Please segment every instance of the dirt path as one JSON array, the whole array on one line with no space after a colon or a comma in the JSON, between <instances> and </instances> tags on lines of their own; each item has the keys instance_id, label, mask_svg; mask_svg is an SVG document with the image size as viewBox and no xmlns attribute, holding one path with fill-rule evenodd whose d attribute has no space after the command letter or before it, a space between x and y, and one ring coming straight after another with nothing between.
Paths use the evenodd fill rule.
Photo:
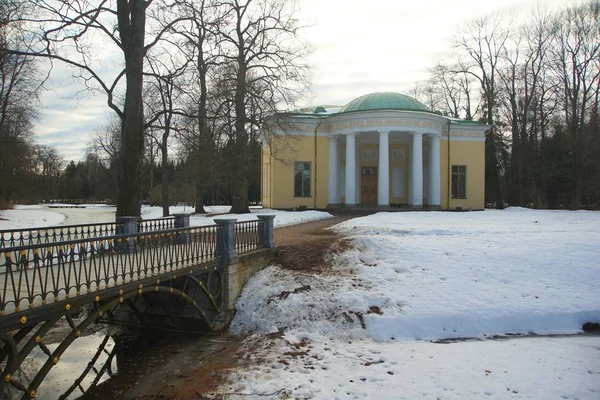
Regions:
<instances>
[{"instance_id":1,"label":"dirt path","mask_svg":"<svg viewBox=\"0 0 600 400\"><path fill-rule=\"evenodd\" d=\"M314 273L318 273L327 268L327 255L333 251L340 251L348 247L348 241L344 240L333 231L327 228L355 217L351 215L344 215L322 220L314 221L297 225L275 229L274 237L275 243L278 249L276 262L284 268L289 269Z\"/></svg>"},{"instance_id":2,"label":"dirt path","mask_svg":"<svg viewBox=\"0 0 600 400\"><path fill-rule=\"evenodd\" d=\"M313 221L301 224L285 227L275 229L274 238L277 247L295 245L320 240L325 236L334 236L335 234L331 231L325 229L350 219L356 217L352 215L343 215L321 220Z\"/></svg>"}]
</instances>

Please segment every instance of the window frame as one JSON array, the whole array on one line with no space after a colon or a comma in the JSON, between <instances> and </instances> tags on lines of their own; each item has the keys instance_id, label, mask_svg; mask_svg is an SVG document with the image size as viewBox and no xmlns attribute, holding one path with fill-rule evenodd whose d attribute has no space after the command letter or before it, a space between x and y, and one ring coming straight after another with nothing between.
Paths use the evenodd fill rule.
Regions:
<instances>
[{"instance_id":1,"label":"window frame","mask_svg":"<svg viewBox=\"0 0 600 400\"><path fill-rule=\"evenodd\" d=\"M312 161L294 161L293 166L293 192L294 198L312 198ZM298 171L301 171L302 175L300 187L301 194L297 193L296 177ZM309 171L308 180L308 187L305 187L306 180L305 171ZM302 169L298 168L299 164L302 164ZM308 193L304 190L307 189ZM308 166L308 168L305 167Z\"/></svg>"},{"instance_id":2,"label":"window frame","mask_svg":"<svg viewBox=\"0 0 600 400\"><path fill-rule=\"evenodd\" d=\"M462 200L467 199L467 165L451 165L451 199ZM463 196L461 198L461 182L463 186L462 192ZM455 190L455 178L456 180L456 193Z\"/></svg>"}]
</instances>

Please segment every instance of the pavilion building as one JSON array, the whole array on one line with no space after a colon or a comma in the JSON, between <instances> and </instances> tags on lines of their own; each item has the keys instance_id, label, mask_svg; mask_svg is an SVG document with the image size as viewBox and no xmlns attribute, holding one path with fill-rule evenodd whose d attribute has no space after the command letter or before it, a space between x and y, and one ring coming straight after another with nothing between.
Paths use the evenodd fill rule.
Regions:
<instances>
[{"instance_id":1,"label":"pavilion building","mask_svg":"<svg viewBox=\"0 0 600 400\"><path fill-rule=\"evenodd\" d=\"M485 145L485 133L490 126L473 121L446 117L429 109L419 101L399 93L381 92L364 95L339 108L317 107L314 111L278 114L269 119L263 129L263 142L261 170L262 204L267 207L281 209L313 208L320 209L343 207L388 209L392 208L439 209L484 209Z\"/></svg>"}]
</instances>

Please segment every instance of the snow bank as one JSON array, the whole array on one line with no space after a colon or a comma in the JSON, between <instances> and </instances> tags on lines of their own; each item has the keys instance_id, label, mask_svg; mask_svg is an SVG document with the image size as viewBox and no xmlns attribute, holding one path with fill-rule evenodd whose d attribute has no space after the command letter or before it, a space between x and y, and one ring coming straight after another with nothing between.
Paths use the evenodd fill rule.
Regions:
<instances>
[{"instance_id":1,"label":"snow bank","mask_svg":"<svg viewBox=\"0 0 600 400\"><path fill-rule=\"evenodd\" d=\"M238 311L231 328L236 334L247 334L272 330L274 326L300 332L315 332L382 341L451 338L536 332L540 334L577 333L586 321L600 322L600 212L518 211L509 210L471 213L383 213L351 220L336 226L336 230L351 237L356 248L338 256L332 275L326 276L303 276L272 268L266 269L249 282L238 302ZM296 293L280 299L273 295L307 285L311 286L311 291Z\"/></svg>"}]
</instances>

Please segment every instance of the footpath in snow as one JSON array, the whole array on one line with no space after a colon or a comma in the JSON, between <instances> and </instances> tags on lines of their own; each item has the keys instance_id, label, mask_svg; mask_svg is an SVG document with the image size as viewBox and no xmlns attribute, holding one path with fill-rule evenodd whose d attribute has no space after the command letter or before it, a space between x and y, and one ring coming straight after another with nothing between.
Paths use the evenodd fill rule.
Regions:
<instances>
[{"instance_id":1,"label":"footpath in snow","mask_svg":"<svg viewBox=\"0 0 600 400\"><path fill-rule=\"evenodd\" d=\"M271 398L291 398L464 399L469 398L600 399L600 336L550 338L544 337L496 341L487 340L490 336L512 334L569 334L581 332L583 323L600 321L600 212L508 210L470 213L381 213L344 222L333 229L351 238L354 248L332 257L332 271L319 275L300 274L275 267L266 268L249 282L238 302L236 316L231 327L234 333L247 336L248 347L258 346L251 356L257 360L269 360L246 366L231 377L232 384L224 390L269 394ZM445 344L430 343L425 340L474 337L480 340Z\"/></svg>"}]
</instances>

